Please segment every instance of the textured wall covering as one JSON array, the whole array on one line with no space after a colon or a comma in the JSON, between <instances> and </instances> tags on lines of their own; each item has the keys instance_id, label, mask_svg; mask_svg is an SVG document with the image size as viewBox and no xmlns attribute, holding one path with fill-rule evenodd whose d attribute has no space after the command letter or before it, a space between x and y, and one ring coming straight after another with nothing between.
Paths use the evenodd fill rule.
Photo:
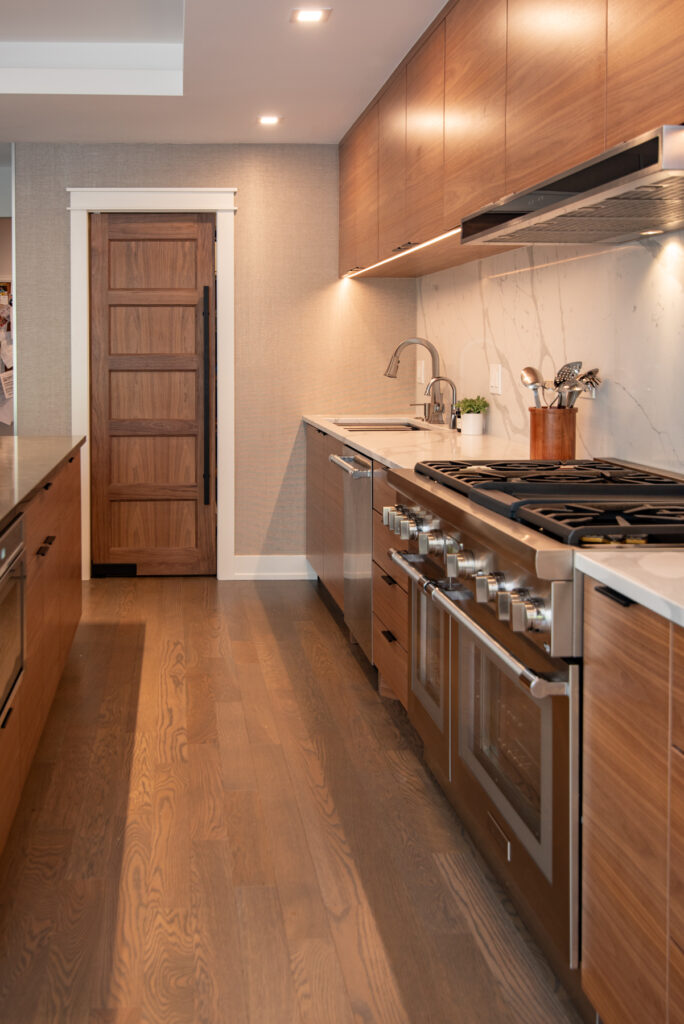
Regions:
<instances>
[{"instance_id":1,"label":"textured wall covering","mask_svg":"<svg viewBox=\"0 0 684 1024\"><path fill-rule=\"evenodd\" d=\"M68 433L70 420L69 339L69 220L65 187L238 187L236 225L236 553L241 554L301 554L304 550L305 457L301 413L392 411L403 408L413 395L411 363L402 368L401 380L389 381L381 375L393 346L415 331L415 282L409 281L342 282L337 279L337 160L335 146L154 146L17 144L16 149L16 265L19 432L27 434Z\"/></svg>"},{"instance_id":2,"label":"textured wall covering","mask_svg":"<svg viewBox=\"0 0 684 1024\"><path fill-rule=\"evenodd\" d=\"M529 413L532 396L519 382L521 368L527 364L539 367L547 379L565 360L582 359L585 368L599 367L605 382L594 401L578 401L578 457L614 456L684 472L684 416L682 412L682 382L684 378L684 234L673 234L601 251L600 247L579 249L563 247L524 249L425 277L419 283L418 329L439 346L462 397L481 393L489 397L488 432L526 441L529 436ZM489 367L493 362L503 365L503 396L488 395Z\"/></svg>"}]
</instances>

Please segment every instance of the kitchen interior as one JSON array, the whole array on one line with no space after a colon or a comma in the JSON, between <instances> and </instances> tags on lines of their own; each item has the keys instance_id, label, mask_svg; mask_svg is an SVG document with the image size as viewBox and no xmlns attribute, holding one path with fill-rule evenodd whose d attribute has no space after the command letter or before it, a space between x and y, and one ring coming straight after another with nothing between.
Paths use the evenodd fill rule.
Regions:
<instances>
[{"instance_id":1,"label":"kitchen interior","mask_svg":"<svg viewBox=\"0 0 684 1024\"><path fill-rule=\"evenodd\" d=\"M10 1022L172 1021L585 1022L684 1022L684 429L679 392L684 373L684 177L683 22L675 0L647 9L627 0L583 0L569 4L501 0L331 5L307 25L270 0L242 15L203 0L159 40L185 39L181 86L102 85L81 92L10 50L0 110L0 284L8 283L12 317L0 357L17 381L1 436L3 664L0 757L7 789L0 816L1 1005ZM218 214L214 282L201 287L178 256L180 285L144 254L195 237L190 215L156 205L136 221L113 192L235 190L233 281ZM245 62L265 54L277 72L308 75L339 96L339 109L295 115L295 93L269 91L222 55L235 16ZM74 275L74 193L98 192L87 207L91 253L99 232L105 240L79 282ZM91 300L89 379L73 357L78 286ZM159 307L194 309L188 333L147 329ZM217 525L218 549L191 562L201 507ZM221 306L231 277L233 357L222 363ZM43 39L18 13L8 39ZM161 376L194 379L161 394ZM275 105L285 108L276 124L256 124ZM118 332L118 309L139 309ZM148 43L153 30L131 18Z\"/></svg>"}]
</instances>

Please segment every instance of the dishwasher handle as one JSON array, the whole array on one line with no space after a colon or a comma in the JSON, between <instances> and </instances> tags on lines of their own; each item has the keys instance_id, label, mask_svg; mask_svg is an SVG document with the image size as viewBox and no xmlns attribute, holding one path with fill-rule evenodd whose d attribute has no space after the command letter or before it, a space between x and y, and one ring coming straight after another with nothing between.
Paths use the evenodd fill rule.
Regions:
<instances>
[{"instance_id":1,"label":"dishwasher handle","mask_svg":"<svg viewBox=\"0 0 684 1024\"><path fill-rule=\"evenodd\" d=\"M569 696L569 681L553 681L537 675L516 658L501 644L437 588L433 588L431 596L433 601L472 633L481 644L513 673L534 699L541 700L555 696Z\"/></svg>"},{"instance_id":2,"label":"dishwasher handle","mask_svg":"<svg viewBox=\"0 0 684 1024\"><path fill-rule=\"evenodd\" d=\"M369 478L372 476L372 469L370 465L363 460L358 459L356 456L339 456L335 454L329 454L329 461L349 475L352 479Z\"/></svg>"}]
</instances>

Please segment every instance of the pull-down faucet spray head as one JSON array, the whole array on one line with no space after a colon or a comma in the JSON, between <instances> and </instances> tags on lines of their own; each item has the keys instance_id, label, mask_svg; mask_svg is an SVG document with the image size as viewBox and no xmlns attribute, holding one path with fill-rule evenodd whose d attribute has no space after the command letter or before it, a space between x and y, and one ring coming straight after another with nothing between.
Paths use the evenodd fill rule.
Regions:
<instances>
[{"instance_id":1,"label":"pull-down faucet spray head","mask_svg":"<svg viewBox=\"0 0 684 1024\"><path fill-rule=\"evenodd\" d=\"M395 354L393 354L384 373L385 377L393 378L397 377L400 361L399 357Z\"/></svg>"}]
</instances>

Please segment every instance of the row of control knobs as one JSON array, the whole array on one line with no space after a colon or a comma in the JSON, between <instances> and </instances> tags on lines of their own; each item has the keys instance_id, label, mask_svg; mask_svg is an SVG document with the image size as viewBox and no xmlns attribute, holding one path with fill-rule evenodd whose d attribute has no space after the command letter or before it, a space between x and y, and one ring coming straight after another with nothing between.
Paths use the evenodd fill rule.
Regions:
<instances>
[{"instance_id":1,"label":"row of control knobs","mask_svg":"<svg viewBox=\"0 0 684 1024\"><path fill-rule=\"evenodd\" d=\"M496 602L497 615L500 620L508 622L514 632L532 631L545 632L550 629L550 614L543 600L532 596L528 590L508 588L503 574L498 572L483 572L480 563L472 551L465 550L458 537L439 531L439 521L423 510L400 505L383 507L383 523L403 540L417 540L419 554L436 557L444 563L446 575L451 578L473 579L475 586L475 598L478 603Z\"/></svg>"}]
</instances>

